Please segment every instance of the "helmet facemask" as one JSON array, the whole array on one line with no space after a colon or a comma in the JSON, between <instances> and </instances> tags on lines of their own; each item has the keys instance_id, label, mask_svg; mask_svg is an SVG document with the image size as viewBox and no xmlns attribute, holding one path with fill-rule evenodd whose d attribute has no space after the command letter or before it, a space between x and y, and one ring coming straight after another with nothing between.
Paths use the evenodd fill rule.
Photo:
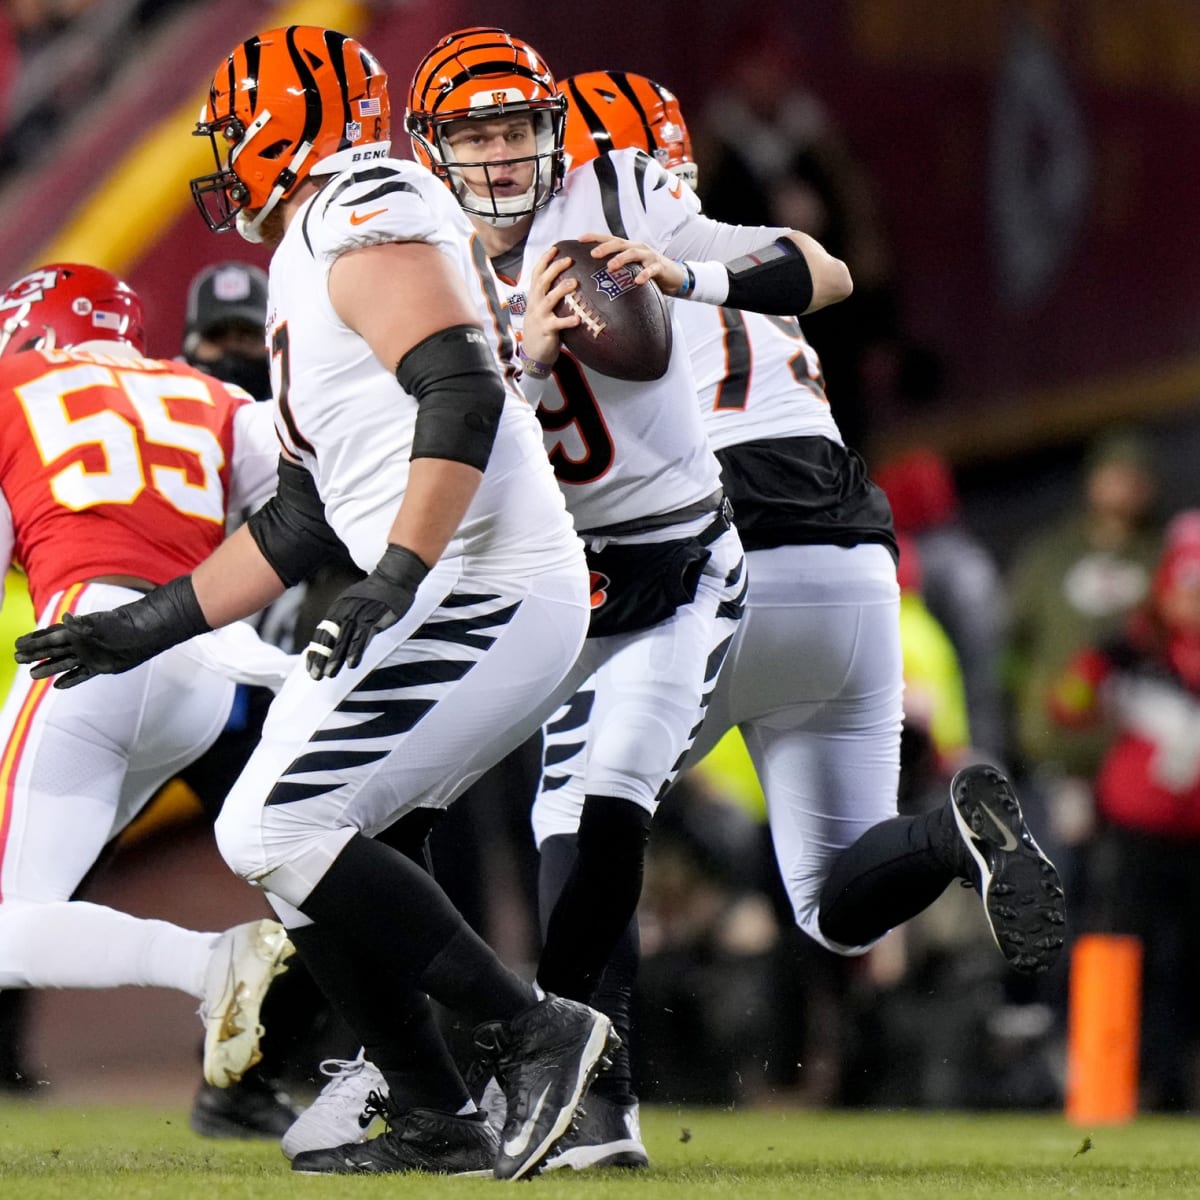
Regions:
<instances>
[{"instance_id":1,"label":"helmet facemask","mask_svg":"<svg viewBox=\"0 0 1200 1200\"><path fill-rule=\"evenodd\" d=\"M19 343L12 345L13 338L27 325L31 307L30 302L24 301L15 311L0 319L0 358L8 352L14 353L31 348L53 348L53 345L45 346L47 339L53 344L54 331L48 327L43 326L44 334L40 337L26 335Z\"/></svg>"},{"instance_id":2,"label":"helmet facemask","mask_svg":"<svg viewBox=\"0 0 1200 1200\"><path fill-rule=\"evenodd\" d=\"M247 132L245 125L236 115L232 114L210 121L205 120L207 109L201 112L194 132L194 136L208 136L213 150L216 170L209 174L193 178L190 186L194 200L211 232L224 232L234 227L236 219L250 201L250 192L232 167L238 146L246 140ZM227 157L222 161L221 142L227 146Z\"/></svg>"},{"instance_id":3,"label":"helmet facemask","mask_svg":"<svg viewBox=\"0 0 1200 1200\"><path fill-rule=\"evenodd\" d=\"M565 123L565 104L557 97L549 101L530 103L521 99L515 104L496 104L451 114L421 124L422 132L413 131L417 122L410 118L410 133L428 154L433 169L451 188L464 212L497 227L509 226L545 206L560 187L565 170L563 135ZM453 135L464 130L465 123L495 121L515 117L529 117L533 128L534 146L533 153L500 159L475 159L457 152L453 144ZM520 195L497 195L492 179L503 168L518 167L529 162L535 166L529 188ZM465 170L483 171L483 190L479 191L470 185L464 175Z\"/></svg>"},{"instance_id":4,"label":"helmet facemask","mask_svg":"<svg viewBox=\"0 0 1200 1200\"><path fill-rule=\"evenodd\" d=\"M416 160L434 172L450 187L461 207L472 217L496 226L510 226L544 207L561 186L566 166L564 148L566 103L547 64L529 44L499 28L480 26L460 30L443 38L418 65L410 87L406 123ZM449 144L463 121L496 121L525 116L533 121L534 153L520 153L503 160L468 155L469 148ZM520 196L497 194L493 181L500 168L531 163L535 166L530 187ZM467 170L478 173L474 190L465 179Z\"/></svg>"},{"instance_id":5,"label":"helmet facemask","mask_svg":"<svg viewBox=\"0 0 1200 1200\"><path fill-rule=\"evenodd\" d=\"M266 221L309 175L330 174L387 156L390 151L390 111L386 75L375 58L355 41L335 31L309 26L288 26L253 36L233 51L213 79L208 98L194 133L210 138L217 170L192 180L192 195L209 228L217 233L235 227L248 241L263 241Z\"/></svg>"}]
</instances>

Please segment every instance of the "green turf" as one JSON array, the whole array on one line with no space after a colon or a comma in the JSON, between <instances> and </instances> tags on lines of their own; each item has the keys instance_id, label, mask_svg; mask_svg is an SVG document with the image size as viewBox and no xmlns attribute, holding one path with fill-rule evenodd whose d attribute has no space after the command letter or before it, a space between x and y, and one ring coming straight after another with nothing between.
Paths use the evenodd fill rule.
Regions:
<instances>
[{"instance_id":1,"label":"green turf","mask_svg":"<svg viewBox=\"0 0 1200 1200\"><path fill-rule=\"evenodd\" d=\"M1123 1199L1200 1197L1200 1143L1194 1118L1143 1118L1126 1127L1080 1130L1056 1116L971 1115L916 1113L845 1114L797 1110L742 1112L654 1109L643 1111L644 1137L654 1164L649 1172L552 1173L528 1184L543 1200L574 1195L589 1200L718 1200L753 1197L917 1198L921 1200L1026 1197L1042 1200L1118 1196ZM274 1143L210 1141L189 1132L185 1111L0 1102L0 1197L28 1200L140 1200L144 1197L251 1200L393 1196L458 1198L497 1184L481 1180L317 1178L292 1175ZM1078 1154L1086 1134L1092 1149Z\"/></svg>"}]
</instances>

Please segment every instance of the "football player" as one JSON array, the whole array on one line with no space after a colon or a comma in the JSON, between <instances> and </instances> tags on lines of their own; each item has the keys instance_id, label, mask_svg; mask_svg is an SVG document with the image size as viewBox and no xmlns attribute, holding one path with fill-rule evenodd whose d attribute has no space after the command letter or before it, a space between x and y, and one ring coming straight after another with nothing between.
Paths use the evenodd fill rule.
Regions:
<instances>
[{"instance_id":1,"label":"football player","mask_svg":"<svg viewBox=\"0 0 1200 1200\"><path fill-rule=\"evenodd\" d=\"M203 631L256 611L344 546L366 576L334 599L268 714L261 741L227 799L215 830L222 853L238 873L264 889L310 970L387 1080L389 1129L371 1142L296 1155L294 1169L315 1172L439 1171L519 1178L534 1172L561 1137L612 1039L609 1019L582 1004L546 996L505 968L414 860L435 812L541 724L581 647L588 617L587 573L582 553L510 360L512 344L490 267L446 188L418 164L391 160L387 76L365 46L334 30L292 25L254 35L232 50L213 77L197 131L212 142L217 169L191 183L206 224L270 245L268 325L276 430L283 448L276 495L196 568L118 610L73 618L21 640L20 657L62 687L127 669ZM438 1033L430 996L476 1024L476 1040L494 1058L507 1100L507 1122L499 1138L480 1117ZM413 858L394 848L402 827L412 828ZM392 846L372 838L387 829Z\"/></svg>"},{"instance_id":2,"label":"football player","mask_svg":"<svg viewBox=\"0 0 1200 1200\"><path fill-rule=\"evenodd\" d=\"M107 271L82 264L56 263L33 270L0 294L0 579L14 559L27 574L35 612L47 623L66 611L80 618L131 599L198 563L222 539L228 513L265 500L274 491L277 450L271 422L246 396L179 362L145 358L142 302L129 286ZM230 713L236 680L279 688L293 661L240 624L177 647L130 673L104 680L89 694L58 690L20 670L13 679L0 720L0 988L156 986L177 988L199 998L205 1027L204 1074L210 1086L227 1087L257 1060L260 1003L292 949L280 924L264 919L219 934L193 931L71 898L107 843L124 829L161 785L213 743Z\"/></svg>"},{"instance_id":3,"label":"football player","mask_svg":"<svg viewBox=\"0 0 1200 1200\"><path fill-rule=\"evenodd\" d=\"M653 160L629 150L600 156L569 175L563 141L566 104L546 63L531 45L497 28L470 28L442 38L414 72L406 121L416 156L446 182L500 276L502 298L519 333L524 386L542 421L548 454L587 550L594 586L591 636L571 679L578 685L594 674L595 688L586 720L587 756L576 854L543 856L540 881L546 929L537 980L546 989L570 996L591 995L604 964L637 906L648 823L689 747L742 608L745 580L741 548L730 521L716 460L706 442L685 344L677 335L665 375L653 382L618 381L585 366L560 346L560 333L579 318L554 316L555 305L573 289L555 245L560 237L594 241L592 268L641 285L653 280L668 294L717 303L731 297L752 310L801 312L835 302L851 291L848 270L810 238L792 230L730 227L702 218L685 188ZM578 696L551 723L584 720Z\"/></svg>"},{"instance_id":4,"label":"football player","mask_svg":"<svg viewBox=\"0 0 1200 1200\"><path fill-rule=\"evenodd\" d=\"M328 1008L306 970L293 958L286 975L271 989L263 1011L262 1060L235 1085L221 1090L202 1083L194 1098L188 1124L202 1136L242 1138L256 1136L279 1139L295 1121L298 1114L280 1079L290 1065L303 1060L303 1044L315 1024L328 1022ZM183 361L229 384L236 384L259 401L271 399L270 361L265 339L268 284L265 270L246 262L223 261L197 271L188 285L181 351ZM185 769L178 778L193 792L209 822L215 820L226 795L256 744L272 693L267 689L240 685L229 723L206 753ZM264 640L290 651L297 640L293 635L305 588L290 589L255 620L254 625ZM237 522L248 514L237 513Z\"/></svg>"},{"instance_id":5,"label":"football player","mask_svg":"<svg viewBox=\"0 0 1200 1200\"><path fill-rule=\"evenodd\" d=\"M1010 967L1032 975L1049 969L1063 946L1063 895L1057 873L1031 836L1010 783L991 765L968 766L953 779L946 805L917 817L896 816L903 689L895 541L888 503L856 453L844 445L825 392L819 360L793 316L765 316L732 307L674 303L700 393L700 409L746 549L750 583L746 607L688 762L696 762L734 725L741 730L763 787L776 859L799 927L835 954L861 955L889 929L922 911L957 877L980 891L989 928ZM569 100L566 145L572 164L582 164L613 149L635 148L690 185L698 180L688 132L674 94L642 75L604 70L570 77L561 88ZM587 732L564 721L547 737L547 776L534 808L535 837L543 855L568 853L579 837ZM629 1097L610 1097L608 1075L600 1081L580 1130L547 1165L586 1166L627 1155L637 1115ZM631 929L606 971L601 1004L626 1028L637 946Z\"/></svg>"}]
</instances>

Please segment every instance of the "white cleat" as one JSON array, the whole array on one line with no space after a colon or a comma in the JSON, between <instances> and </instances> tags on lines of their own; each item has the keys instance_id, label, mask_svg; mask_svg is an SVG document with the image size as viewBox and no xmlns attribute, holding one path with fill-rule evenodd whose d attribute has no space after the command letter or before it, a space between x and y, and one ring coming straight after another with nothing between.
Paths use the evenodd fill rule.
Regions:
<instances>
[{"instance_id":1,"label":"white cleat","mask_svg":"<svg viewBox=\"0 0 1200 1200\"><path fill-rule=\"evenodd\" d=\"M295 951L282 925L267 918L233 927L222 934L214 945L206 972L200 1015L205 1025L204 1078L212 1086L223 1088L239 1081L244 1073L261 1059L259 1043L263 1030L260 1020L260 1009L272 980L286 970L286 961Z\"/></svg>"},{"instance_id":2,"label":"white cleat","mask_svg":"<svg viewBox=\"0 0 1200 1200\"><path fill-rule=\"evenodd\" d=\"M368 1104L373 1095L382 1103L388 1094L387 1084L378 1068L365 1059L362 1049L355 1060L325 1059L319 1068L329 1079L311 1105L302 1112L281 1139L281 1149L289 1160L304 1152L328 1149L365 1141L376 1114L376 1108Z\"/></svg>"}]
</instances>

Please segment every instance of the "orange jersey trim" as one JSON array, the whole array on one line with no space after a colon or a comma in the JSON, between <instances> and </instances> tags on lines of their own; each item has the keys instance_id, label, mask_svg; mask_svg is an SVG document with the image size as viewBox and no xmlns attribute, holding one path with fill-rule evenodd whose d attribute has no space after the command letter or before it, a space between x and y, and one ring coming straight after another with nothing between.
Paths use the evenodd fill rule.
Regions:
<instances>
[{"instance_id":1,"label":"orange jersey trim","mask_svg":"<svg viewBox=\"0 0 1200 1200\"><path fill-rule=\"evenodd\" d=\"M35 681L21 706L12 730L0 756L0 881L3 876L3 867L11 822L15 782L33 718L53 683L52 677ZM58 611L72 611L86 584L76 584L66 590ZM0 884L0 904L4 899L3 888Z\"/></svg>"}]
</instances>

